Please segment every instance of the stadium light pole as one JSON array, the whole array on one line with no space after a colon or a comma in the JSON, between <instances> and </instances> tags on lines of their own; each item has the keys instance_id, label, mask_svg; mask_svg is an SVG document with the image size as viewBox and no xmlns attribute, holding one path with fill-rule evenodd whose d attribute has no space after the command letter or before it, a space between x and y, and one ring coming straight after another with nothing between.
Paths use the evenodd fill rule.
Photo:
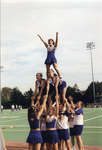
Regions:
<instances>
[{"instance_id":1,"label":"stadium light pole","mask_svg":"<svg viewBox=\"0 0 102 150\"><path fill-rule=\"evenodd\" d=\"M87 42L86 45L87 50L91 51L90 52L91 60L91 66L92 74L93 88L93 92L94 104L96 102L95 99L95 88L94 77L93 64L93 59L92 50L95 49L95 43L93 42Z\"/></svg>"}]
</instances>

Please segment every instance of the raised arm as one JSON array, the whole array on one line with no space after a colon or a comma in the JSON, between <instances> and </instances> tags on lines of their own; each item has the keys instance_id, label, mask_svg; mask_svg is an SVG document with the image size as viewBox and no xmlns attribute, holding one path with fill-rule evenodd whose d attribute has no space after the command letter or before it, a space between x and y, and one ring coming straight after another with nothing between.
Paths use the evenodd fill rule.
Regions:
<instances>
[{"instance_id":1,"label":"raised arm","mask_svg":"<svg viewBox=\"0 0 102 150\"><path fill-rule=\"evenodd\" d=\"M36 97L38 88L37 90L37 83L35 81L35 89L34 94L31 98L31 103L32 107L34 104L34 100Z\"/></svg>"},{"instance_id":2,"label":"raised arm","mask_svg":"<svg viewBox=\"0 0 102 150\"><path fill-rule=\"evenodd\" d=\"M74 103L73 102L73 98L74 97L70 96L68 98L71 104L72 109L76 108L75 107Z\"/></svg>"},{"instance_id":3,"label":"raised arm","mask_svg":"<svg viewBox=\"0 0 102 150\"><path fill-rule=\"evenodd\" d=\"M38 94L37 99L39 101L41 97L43 90L45 86L45 81L43 79L41 82L41 88L39 92L39 96Z\"/></svg>"},{"instance_id":4,"label":"raised arm","mask_svg":"<svg viewBox=\"0 0 102 150\"><path fill-rule=\"evenodd\" d=\"M58 88L58 79L55 86L56 94L55 98L56 100L56 116L58 119L59 111L59 101Z\"/></svg>"},{"instance_id":5,"label":"raised arm","mask_svg":"<svg viewBox=\"0 0 102 150\"><path fill-rule=\"evenodd\" d=\"M47 49L48 45L48 44L43 40L39 34L37 35L44 44Z\"/></svg>"},{"instance_id":6,"label":"raised arm","mask_svg":"<svg viewBox=\"0 0 102 150\"><path fill-rule=\"evenodd\" d=\"M70 108L71 109L69 104L66 98L65 100L67 111L68 112L70 112Z\"/></svg>"},{"instance_id":7,"label":"raised arm","mask_svg":"<svg viewBox=\"0 0 102 150\"><path fill-rule=\"evenodd\" d=\"M56 32L56 41L54 46L57 48L58 44L58 32Z\"/></svg>"},{"instance_id":8,"label":"raised arm","mask_svg":"<svg viewBox=\"0 0 102 150\"><path fill-rule=\"evenodd\" d=\"M49 82L47 80L47 85L46 89L47 89L45 97L44 95L43 104L41 106L41 108L37 115L38 120L39 119L44 110L46 106L46 102L48 97L49 87Z\"/></svg>"},{"instance_id":9,"label":"raised arm","mask_svg":"<svg viewBox=\"0 0 102 150\"><path fill-rule=\"evenodd\" d=\"M71 107L67 100L68 99L65 99L67 111L68 113L72 112L70 113L75 114L75 112Z\"/></svg>"}]
</instances>

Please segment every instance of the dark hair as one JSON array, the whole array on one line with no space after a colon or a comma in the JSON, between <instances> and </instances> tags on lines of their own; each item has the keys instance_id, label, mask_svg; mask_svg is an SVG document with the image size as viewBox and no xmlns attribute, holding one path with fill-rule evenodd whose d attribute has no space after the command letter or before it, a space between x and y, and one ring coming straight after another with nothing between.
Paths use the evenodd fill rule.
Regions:
<instances>
[{"instance_id":1,"label":"dark hair","mask_svg":"<svg viewBox=\"0 0 102 150\"><path fill-rule=\"evenodd\" d=\"M43 77L42 73L38 73L35 75L41 75L39 76Z\"/></svg>"},{"instance_id":2,"label":"dark hair","mask_svg":"<svg viewBox=\"0 0 102 150\"><path fill-rule=\"evenodd\" d=\"M32 117L35 112L35 108L31 106L28 108L28 121L31 117L32 119Z\"/></svg>"},{"instance_id":3,"label":"dark hair","mask_svg":"<svg viewBox=\"0 0 102 150\"><path fill-rule=\"evenodd\" d=\"M53 46L55 43L53 39L48 39L48 45L50 41L53 41Z\"/></svg>"}]
</instances>

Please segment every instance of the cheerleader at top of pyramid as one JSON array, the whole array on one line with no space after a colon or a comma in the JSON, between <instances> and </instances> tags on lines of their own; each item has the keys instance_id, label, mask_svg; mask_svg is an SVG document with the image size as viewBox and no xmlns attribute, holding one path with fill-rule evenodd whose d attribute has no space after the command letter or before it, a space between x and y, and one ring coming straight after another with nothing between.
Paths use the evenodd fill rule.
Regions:
<instances>
[{"instance_id":1,"label":"cheerleader at top of pyramid","mask_svg":"<svg viewBox=\"0 0 102 150\"><path fill-rule=\"evenodd\" d=\"M46 67L46 73L50 72L50 67L52 64L57 73L60 79L61 77L59 70L57 66L57 61L55 55L55 51L57 47L58 43L58 32L56 32L56 39L55 43L53 39L48 39L48 43L45 42L39 34L37 35L44 44L47 49L47 57L45 61Z\"/></svg>"}]
</instances>

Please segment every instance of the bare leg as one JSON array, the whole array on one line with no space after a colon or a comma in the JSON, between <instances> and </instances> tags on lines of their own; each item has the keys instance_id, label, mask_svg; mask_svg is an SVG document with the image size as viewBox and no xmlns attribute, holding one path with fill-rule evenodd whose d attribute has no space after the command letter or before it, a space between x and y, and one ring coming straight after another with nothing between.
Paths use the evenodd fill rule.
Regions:
<instances>
[{"instance_id":1,"label":"bare leg","mask_svg":"<svg viewBox=\"0 0 102 150\"><path fill-rule=\"evenodd\" d=\"M53 150L58 150L58 143L54 144L53 145Z\"/></svg>"},{"instance_id":2,"label":"bare leg","mask_svg":"<svg viewBox=\"0 0 102 150\"><path fill-rule=\"evenodd\" d=\"M71 136L71 141L73 148L75 145L75 143L74 136Z\"/></svg>"},{"instance_id":3,"label":"bare leg","mask_svg":"<svg viewBox=\"0 0 102 150\"><path fill-rule=\"evenodd\" d=\"M53 150L53 144L51 144L47 143L47 150Z\"/></svg>"},{"instance_id":4,"label":"bare leg","mask_svg":"<svg viewBox=\"0 0 102 150\"><path fill-rule=\"evenodd\" d=\"M64 88L62 94L62 98L64 103L66 98L66 96L65 98L66 94L66 88Z\"/></svg>"},{"instance_id":5,"label":"bare leg","mask_svg":"<svg viewBox=\"0 0 102 150\"><path fill-rule=\"evenodd\" d=\"M41 146L41 150L47 150L46 143L43 143Z\"/></svg>"},{"instance_id":6,"label":"bare leg","mask_svg":"<svg viewBox=\"0 0 102 150\"><path fill-rule=\"evenodd\" d=\"M53 63L53 66L57 73L60 78L61 76L59 70L56 63Z\"/></svg>"},{"instance_id":7,"label":"bare leg","mask_svg":"<svg viewBox=\"0 0 102 150\"><path fill-rule=\"evenodd\" d=\"M34 147L35 149L33 150L40 150L41 146L41 144L39 142L37 145L36 143Z\"/></svg>"},{"instance_id":8,"label":"bare leg","mask_svg":"<svg viewBox=\"0 0 102 150\"><path fill-rule=\"evenodd\" d=\"M64 140L61 140L62 150L65 150L66 147L65 142Z\"/></svg>"},{"instance_id":9,"label":"bare leg","mask_svg":"<svg viewBox=\"0 0 102 150\"><path fill-rule=\"evenodd\" d=\"M66 140L65 142L66 144L67 150L71 150L70 140Z\"/></svg>"},{"instance_id":10,"label":"bare leg","mask_svg":"<svg viewBox=\"0 0 102 150\"><path fill-rule=\"evenodd\" d=\"M58 150L62 150L61 140L58 144Z\"/></svg>"},{"instance_id":11,"label":"bare leg","mask_svg":"<svg viewBox=\"0 0 102 150\"><path fill-rule=\"evenodd\" d=\"M48 79L48 74L50 71L50 65L47 64L46 67L46 73Z\"/></svg>"},{"instance_id":12,"label":"bare leg","mask_svg":"<svg viewBox=\"0 0 102 150\"><path fill-rule=\"evenodd\" d=\"M28 148L28 150L33 150L34 149L34 145L29 143Z\"/></svg>"},{"instance_id":13,"label":"bare leg","mask_svg":"<svg viewBox=\"0 0 102 150\"><path fill-rule=\"evenodd\" d=\"M83 142L81 136L76 136L77 142L79 149L79 150L83 150L84 146L83 147Z\"/></svg>"}]
</instances>

